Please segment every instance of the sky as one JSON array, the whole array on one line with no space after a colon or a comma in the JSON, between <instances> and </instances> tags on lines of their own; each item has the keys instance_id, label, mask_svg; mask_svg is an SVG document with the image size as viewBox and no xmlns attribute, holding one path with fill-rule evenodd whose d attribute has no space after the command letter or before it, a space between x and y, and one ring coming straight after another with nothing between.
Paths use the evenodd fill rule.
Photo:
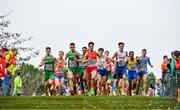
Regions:
<instances>
[{"instance_id":1,"label":"sky","mask_svg":"<svg viewBox=\"0 0 180 110\"><path fill-rule=\"evenodd\" d=\"M26 37L33 36L33 40L23 45L26 46L32 46L39 50L40 50L40 55L36 58L33 59L28 62L38 67L38 65L41 59L45 54L45 47L50 46L52 49L52 54L57 57L58 55L58 51L62 50L66 52L69 50L69 43L75 42L77 51L81 52L81 47L86 46L89 41L94 41L96 50L100 47L110 51L111 55L116 51L118 51L117 43L121 41L125 43L125 50L129 51L133 50L135 52L135 56L141 56L141 50L145 47L148 51L148 55L151 59L151 61L155 68L149 68L149 72L150 71L154 72L158 79L161 77L161 71L160 67L162 60L163 55L169 55L172 50L180 49L180 0L0 0L0 15L4 15L10 12L12 13L6 18L11 21L10 28L9 26L8 31L13 32L17 32L21 33L22 37Z\"/></svg>"}]
</instances>

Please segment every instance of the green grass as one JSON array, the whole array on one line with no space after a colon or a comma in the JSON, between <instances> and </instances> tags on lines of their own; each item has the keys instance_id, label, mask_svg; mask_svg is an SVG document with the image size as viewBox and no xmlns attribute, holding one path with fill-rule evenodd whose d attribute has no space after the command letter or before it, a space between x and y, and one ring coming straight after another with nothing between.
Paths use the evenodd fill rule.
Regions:
<instances>
[{"instance_id":1,"label":"green grass","mask_svg":"<svg viewBox=\"0 0 180 110\"><path fill-rule=\"evenodd\" d=\"M122 97L118 96L114 97L70 97L62 97L58 96L56 97L0 97L0 109L169 109L167 108L174 109L180 109L180 103L177 103L176 100L166 98L148 97Z\"/></svg>"}]
</instances>

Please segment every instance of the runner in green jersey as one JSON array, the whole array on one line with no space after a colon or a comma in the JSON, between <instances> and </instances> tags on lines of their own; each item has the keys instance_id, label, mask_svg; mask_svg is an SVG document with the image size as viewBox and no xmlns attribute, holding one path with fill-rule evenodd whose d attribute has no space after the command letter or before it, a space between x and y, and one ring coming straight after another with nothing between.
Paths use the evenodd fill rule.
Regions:
<instances>
[{"instance_id":1,"label":"runner in green jersey","mask_svg":"<svg viewBox=\"0 0 180 110\"><path fill-rule=\"evenodd\" d=\"M54 79L54 65L56 61L57 63L57 59L51 55L51 49L52 48L48 47L46 49L46 54L44 58L42 60L39 66L40 67L44 65L44 76L45 86L44 84L45 88L45 92L48 96L48 89L52 91L51 92L52 94L54 87L53 89L52 83Z\"/></svg>"},{"instance_id":2,"label":"runner in green jersey","mask_svg":"<svg viewBox=\"0 0 180 110\"><path fill-rule=\"evenodd\" d=\"M79 77L78 75L79 79L78 77L79 81L79 85L81 89L83 94L85 95L85 87L84 87L86 84L85 79L84 81L86 73L85 72L86 68L86 64L84 63L83 62L84 57L87 51L87 47L83 47L82 50L82 54L80 54L80 57L82 61L80 63L79 61L78 69Z\"/></svg>"},{"instance_id":3,"label":"runner in green jersey","mask_svg":"<svg viewBox=\"0 0 180 110\"><path fill-rule=\"evenodd\" d=\"M75 50L75 45L74 43L70 43L70 50L66 55L65 60L69 59L68 60L68 70L67 77L68 77L71 89L71 93L73 96L75 92L76 94L76 89L74 89L76 84L78 69L78 62L79 62L81 61L79 53ZM73 82L74 80L74 84Z\"/></svg>"}]
</instances>

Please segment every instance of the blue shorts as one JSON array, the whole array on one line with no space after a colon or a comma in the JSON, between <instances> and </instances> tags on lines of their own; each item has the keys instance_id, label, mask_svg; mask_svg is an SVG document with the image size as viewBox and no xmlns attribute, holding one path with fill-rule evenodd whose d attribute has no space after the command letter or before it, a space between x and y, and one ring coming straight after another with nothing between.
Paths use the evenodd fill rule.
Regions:
<instances>
[{"instance_id":1,"label":"blue shorts","mask_svg":"<svg viewBox=\"0 0 180 110\"><path fill-rule=\"evenodd\" d=\"M55 78L60 79L64 78L64 75L62 74L60 75L55 75Z\"/></svg>"},{"instance_id":2,"label":"blue shorts","mask_svg":"<svg viewBox=\"0 0 180 110\"><path fill-rule=\"evenodd\" d=\"M141 71L137 73L138 78L139 77L144 77L142 76L147 75L147 71Z\"/></svg>"},{"instance_id":3,"label":"blue shorts","mask_svg":"<svg viewBox=\"0 0 180 110\"><path fill-rule=\"evenodd\" d=\"M126 66L117 66L115 72L115 77L113 78L118 79L122 79L124 74L125 76L126 74L127 69Z\"/></svg>"},{"instance_id":4,"label":"blue shorts","mask_svg":"<svg viewBox=\"0 0 180 110\"><path fill-rule=\"evenodd\" d=\"M137 76L136 71L128 71L128 80L132 80L137 78Z\"/></svg>"},{"instance_id":5,"label":"blue shorts","mask_svg":"<svg viewBox=\"0 0 180 110\"><path fill-rule=\"evenodd\" d=\"M104 76L108 73L106 72L108 71L99 69L98 68L97 73L103 76Z\"/></svg>"}]
</instances>

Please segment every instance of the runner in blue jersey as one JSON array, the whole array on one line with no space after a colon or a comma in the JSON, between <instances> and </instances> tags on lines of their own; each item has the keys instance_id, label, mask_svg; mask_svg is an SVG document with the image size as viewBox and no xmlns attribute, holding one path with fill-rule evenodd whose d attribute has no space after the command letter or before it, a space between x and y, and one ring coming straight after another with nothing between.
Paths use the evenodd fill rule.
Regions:
<instances>
[{"instance_id":1,"label":"runner in blue jersey","mask_svg":"<svg viewBox=\"0 0 180 110\"><path fill-rule=\"evenodd\" d=\"M137 86L138 84L137 88L137 92L142 78L143 80L143 86L144 88L143 95L146 96L147 90L146 91L147 87L147 76L148 70L147 65L150 65L151 69L153 66L150 61L150 57L146 56L147 54L147 50L146 49L142 49L142 55L137 59L139 63L139 70L137 76Z\"/></svg>"}]
</instances>

